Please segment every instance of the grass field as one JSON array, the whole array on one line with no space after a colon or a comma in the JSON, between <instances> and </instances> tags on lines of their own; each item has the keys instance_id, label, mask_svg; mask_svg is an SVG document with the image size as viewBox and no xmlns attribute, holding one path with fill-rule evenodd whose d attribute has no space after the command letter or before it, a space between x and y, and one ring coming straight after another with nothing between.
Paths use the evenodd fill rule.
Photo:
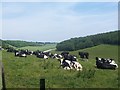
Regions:
<instances>
[{"instance_id":1,"label":"grass field","mask_svg":"<svg viewBox=\"0 0 120 90\"><path fill-rule=\"evenodd\" d=\"M56 48L56 44L45 44L47 45L37 46L29 46L18 48L16 49L27 49L35 51L38 50L44 51L45 50L52 49Z\"/></svg>"},{"instance_id":2,"label":"grass field","mask_svg":"<svg viewBox=\"0 0 120 90\"><path fill-rule=\"evenodd\" d=\"M118 69L114 70L107 70L97 69L95 66L95 58L96 56L101 57L110 58L114 58L117 64L118 62L118 46L106 45L100 45L94 47L81 50L75 51L70 52L71 54L76 55L79 61L82 65L83 66L83 70L84 71L80 72L74 70L68 71L61 69L63 68L58 69L59 66L59 62L55 59L50 59L46 60L38 58L37 58L34 56L29 56L26 58L19 57L15 57L13 53L6 52L5 49L2 54L2 59L4 64L5 70L5 76L6 84L7 88L39 88L39 82L40 78L45 78L46 82L46 88L118 88ZM83 61L79 58L78 53L80 51L85 51L89 52L90 56L90 57L89 61ZM59 53L61 52L55 51L51 51L55 53Z\"/></svg>"},{"instance_id":3,"label":"grass field","mask_svg":"<svg viewBox=\"0 0 120 90\"><path fill-rule=\"evenodd\" d=\"M1 72L1 68L2 56L2 51L0 51L0 90L2 87L2 77Z\"/></svg>"}]
</instances>

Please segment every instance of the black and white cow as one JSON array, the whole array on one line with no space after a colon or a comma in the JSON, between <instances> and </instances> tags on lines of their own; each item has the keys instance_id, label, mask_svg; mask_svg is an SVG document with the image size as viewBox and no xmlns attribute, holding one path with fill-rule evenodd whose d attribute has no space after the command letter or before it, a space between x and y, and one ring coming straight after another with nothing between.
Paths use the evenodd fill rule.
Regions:
<instances>
[{"instance_id":1,"label":"black and white cow","mask_svg":"<svg viewBox=\"0 0 120 90\"><path fill-rule=\"evenodd\" d=\"M39 55L37 54L42 53L44 52L38 50L33 52L34 55Z\"/></svg>"},{"instance_id":2,"label":"black and white cow","mask_svg":"<svg viewBox=\"0 0 120 90\"><path fill-rule=\"evenodd\" d=\"M39 58L49 59L48 58L48 56L42 53L38 53L36 56Z\"/></svg>"},{"instance_id":3,"label":"black and white cow","mask_svg":"<svg viewBox=\"0 0 120 90\"><path fill-rule=\"evenodd\" d=\"M57 53L53 54L52 58L61 59L63 58L63 56L59 54L55 54Z\"/></svg>"},{"instance_id":4,"label":"black and white cow","mask_svg":"<svg viewBox=\"0 0 120 90\"><path fill-rule=\"evenodd\" d=\"M23 50L25 54L29 55L33 55L33 51L31 51L27 49L25 50Z\"/></svg>"},{"instance_id":5,"label":"black and white cow","mask_svg":"<svg viewBox=\"0 0 120 90\"><path fill-rule=\"evenodd\" d=\"M27 57L27 56L24 52L16 50L15 49L14 55L15 53L15 56L23 57Z\"/></svg>"},{"instance_id":6,"label":"black and white cow","mask_svg":"<svg viewBox=\"0 0 120 90\"><path fill-rule=\"evenodd\" d=\"M81 64L80 63L76 61L72 61L73 65L74 68L78 71L82 71L82 67L83 68Z\"/></svg>"},{"instance_id":7,"label":"black and white cow","mask_svg":"<svg viewBox=\"0 0 120 90\"><path fill-rule=\"evenodd\" d=\"M63 56L64 59L63 60L76 61L77 61L77 59L75 55L65 54Z\"/></svg>"},{"instance_id":8,"label":"black and white cow","mask_svg":"<svg viewBox=\"0 0 120 90\"><path fill-rule=\"evenodd\" d=\"M62 59L58 59L60 62L60 68L62 66L65 70L69 70L74 69L78 71L82 71L82 66L79 62L75 61L73 61Z\"/></svg>"},{"instance_id":9,"label":"black and white cow","mask_svg":"<svg viewBox=\"0 0 120 90\"><path fill-rule=\"evenodd\" d=\"M60 68L61 66L66 70L70 70L74 68L71 66L73 66L71 62L71 61L68 60L58 59L60 62Z\"/></svg>"},{"instance_id":10,"label":"black and white cow","mask_svg":"<svg viewBox=\"0 0 120 90\"><path fill-rule=\"evenodd\" d=\"M96 57L96 64L97 68L106 69L114 69L118 68L118 66L113 59L108 59Z\"/></svg>"}]
</instances>

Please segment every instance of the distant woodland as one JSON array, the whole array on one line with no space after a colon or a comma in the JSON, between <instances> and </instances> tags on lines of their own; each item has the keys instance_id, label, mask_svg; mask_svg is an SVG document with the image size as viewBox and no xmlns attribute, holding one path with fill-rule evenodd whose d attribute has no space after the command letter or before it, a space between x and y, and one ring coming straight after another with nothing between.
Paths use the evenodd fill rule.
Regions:
<instances>
[{"instance_id":1,"label":"distant woodland","mask_svg":"<svg viewBox=\"0 0 120 90\"><path fill-rule=\"evenodd\" d=\"M63 41L59 43L57 43L56 49L59 51L73 51L77 50L91 47L102 44L118 45L120 45L120 40L119 42L120 38L119 36L120 34L120 30L116 30L118 31L106 32L108 33L102 33L94 35L92 35L84 37L80 37L72 38L68 40ZM0 46L2 46L2 48L15 47L20 48L18 47L33 46L39 46L47 44L52 44L55 42L30 42L26 41L14 40L1 40L0 38Z\"/></svg>"},{"instance_id":2,"label":"distant woodland","mask_svg":"<svg viewBox=\"0 0 120 90\"><path fill-rule=\"evenodd\" d=\"M26 41L14 40L0 40L0 46L2 46L2 48L14 47L12 48L17 47L18 48L28 46L41 46L47 44L53 44L55 42L30 42Z\"/></svg>"},{"instance_id":3,"label":"distant woodland","mask_svg":"<svg viewBox=\"0 0 120 90\"><path fill-rule=\"evenodd\" d=\"M84 37L72 38L68 40L63 41L59 43L58 43L56 47L58 51L72 51L86 48L91 47L102 44L107 44L116 45L120 45L120 41L119 43L120 37L119 38L120 32L120 30L116 31L114 31L105 33L95 34L97 35L92 35Z\"/></svg>"}]
</instances>

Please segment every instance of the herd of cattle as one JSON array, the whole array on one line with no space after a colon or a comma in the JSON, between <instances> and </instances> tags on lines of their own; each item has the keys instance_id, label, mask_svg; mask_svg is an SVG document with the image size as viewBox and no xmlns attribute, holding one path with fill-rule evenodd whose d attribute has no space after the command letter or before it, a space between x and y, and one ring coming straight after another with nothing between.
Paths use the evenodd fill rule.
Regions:
<instances>
[{"instance_id":1,"label":"herd of cattle","mask_svg":"<svg viewBox=\"0 0 120 90\"><path fill-rule=\"evenodd\" d=\"M60 54L56 54L56 53L54 54L50 52L46 52L37 50L37 51L21 50L16 50L12 48L8 48L7 51L8 52L14 52L15 56L18 57L27 57L27 55L34 55L39 58L45 58L43 59L54 58L52 59L56 58L60 63L60 67L62 67L67 70L69 70L74 69L78 71L82 71L82 66L78 61L77 57L73 55L70 55L69 52L63 52ZM94 58L96 59L96 66L97 68L106 69L114 69L118 68L118 66L113 59L107 59L98 57ZM79 52L77 53L81 56L79 57L83 59L81 60L85 59L83 60L88 60L89 58L89 53L87 52Z\"/></svg>"}]
</instances>

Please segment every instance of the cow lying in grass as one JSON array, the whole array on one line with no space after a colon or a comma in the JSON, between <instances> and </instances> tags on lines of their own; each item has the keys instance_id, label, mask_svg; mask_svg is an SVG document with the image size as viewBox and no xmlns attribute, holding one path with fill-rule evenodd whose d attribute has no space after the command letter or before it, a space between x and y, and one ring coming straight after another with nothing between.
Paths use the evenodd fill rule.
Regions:
<instances>
[{"instance_id":1,"label":"cow lying in grass","mask_svg":"<svg viewBox=\"0 0 120 90\"><path fill-rule=\"evenodd\" d=\"M23 57L27 57L27 56L24 52L20 51L15 50L17 51L14 52L15 56Z\"/></svg>"},{"instance_id":2,"label":"cow lying in grass","mask_svg":"<svg viewBox=\"0 0 120 90\"><path fill-rule=\"evenodd\" d=\"M106 69L114 69L118 68L118 66L113 59L107 59L96 57L96 64L97 68Z\"/></svg>"},{"instance_id":3,"label":"cow lying in grass","mask_svg":"<svg viewBox=\"0 0 120 90\"><path fill-rule=\"evenodd\" d=\"M60 68L61 66L66 70L76 69L78 71L82 71L82 66L79 62L75 61L66 60L62 59L58 59L60 62Z\"/></svg>"},{"instance_id":4,"label":"cow lying in grass","mask_svg":"<svg viewBox=\"0 0 120 90\"><path fill-rule=\"evenodd\" d=\"M35 55L39 58L41 58L48 59L48 56L44 54L40 53L37 55Z\"/></svg>"}]
</instances>

